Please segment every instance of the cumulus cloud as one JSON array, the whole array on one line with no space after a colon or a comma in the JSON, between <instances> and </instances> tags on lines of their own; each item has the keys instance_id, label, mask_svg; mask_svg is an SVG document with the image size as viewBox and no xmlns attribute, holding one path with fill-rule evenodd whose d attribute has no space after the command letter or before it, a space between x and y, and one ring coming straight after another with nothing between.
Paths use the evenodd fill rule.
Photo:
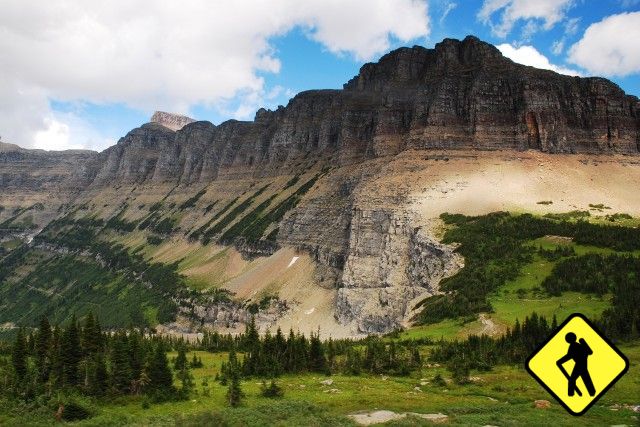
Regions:
<instances>
[{"instance_id":1,"label":"cumulus cloud","mask_svg":"<svg viewBox=\"0 0 640 427\"><path fill-rule=\"evenodd\" d=\"M484 23L490 25L494 34L499 37L505 37L513 28L516 23L521 20L525 21L525 37L530 36L533 29L538 30L538 21L542 21L541 28L548 30L565 18L567 10L573 6L575 0L484 0L483 4L478 14L478 18ZM497 14L499 15L498 23L494 22L492 18Z\"/></svg>"},{"instance_id":2,"label":"cumulus cloud","mask_svg":"<svg viewBox=\"0 0 640 427\"><path fill-rule=\"evenodd\" d=\"M582 67L592 73L610 76L623 76L640 72L640 30L640 12L633 12L614 15L605 18L601 21L590 25L580 40L569 49L569 61Z\"/></svg>"},{"instance_id":3,"label":"cumulus cloud","mask_svg":"<svg viewBox=\"0 0 640 427\"><path fill-rule=\"evenodd\" d=\"M4 140L28 146L45 145L48 139L64 146L65 136L78 132L74 126L87 127L79 121L65 122L69 117L55 117L49 106L50 100L102 103L121 103L133 108L149 111L159 109L186 113L195 105L215 106L241 94L250 100L269 96L261 73L278 73L281 65L270 40L297 27L302 27L307 35L333 53L352 56L358 60L368 60L388 50L393 39L406 41L429 35L428 9L425 0L347 0L313 0L302 2L295 0L234 0L213 2L205 0L166 1L120 0L105 2L66 0L43 2L32 0L8 0L3 2L0 24L0 130Z\"/></svg>"},{"instance_id":4,"label":"cumulus cloud","mask_svg":"<svg viewBox=\"0 0 640 427\"><path fill-rule=\"evenodd\" d=\"M525 46L515 47L509 44L502 44L497 46L503 55L518 63L542 69L552 70L558 73L573 76L578 76L582 75L578 71L552 64L549 59L532 46Z\"/></svg>"}]
</instances>

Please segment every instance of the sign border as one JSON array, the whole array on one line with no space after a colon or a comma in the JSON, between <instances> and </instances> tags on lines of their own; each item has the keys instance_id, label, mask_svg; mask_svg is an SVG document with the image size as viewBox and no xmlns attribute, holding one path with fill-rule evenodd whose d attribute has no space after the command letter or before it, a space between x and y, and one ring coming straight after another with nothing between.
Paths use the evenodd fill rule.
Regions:
<instances>
[{"instance_id":1,"label":"sign border","mask_svg":"<svg viewBox=\"0 0 640 427\"><path fill-rule=\"evenodd\" d=\"M567 317L567 319L553 331L547 339L540 345L536 349L525 361L525 370L556 399L572 416L580 416L587 412L628 370L629 368L629 360L586 316L581 313L573 313ZM604 389L600 391L586 407L578 413L574 411L549 387L530 369L529 364L532 359L556 336L565 325L577 316L588 324L596 333L602 339L624 360L625 364L624 368Z\"/></svg>"}]
</instances>

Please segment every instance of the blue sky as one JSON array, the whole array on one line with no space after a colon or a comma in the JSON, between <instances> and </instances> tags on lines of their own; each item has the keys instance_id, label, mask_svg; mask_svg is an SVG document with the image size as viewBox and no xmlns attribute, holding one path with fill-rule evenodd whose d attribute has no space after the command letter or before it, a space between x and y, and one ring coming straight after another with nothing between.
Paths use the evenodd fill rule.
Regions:
<instances>
[{"instance_id":1,"label":"blue sky","mask_svg":"<svg viewBox=\"0 0 640 427\"><path fill-rule=\"evenodd\" d=\"M230 118L252 119L257 107L275 108L302 90L339 87L358 72L361 65L395 48L417 44L430 47L444 38L463 38L470 33L498 46L504 54L519 62L572 74L608 76L628 93L640 96L640 0L309 0L272 0L263 3L259 0L158 2L158 6L146 7L147 15L134 14L144 4L138 0L115 2L102 7L77 0L65 0L48 9L41 2L10 0L6 12L0 18L0 33L8 35L0 45L0 95L0 135L4 141L30 147L50 149L83 148L104 149L133 128L147 121L154 109L179 112L217 124Z\"/></svg>"}]
</instances>

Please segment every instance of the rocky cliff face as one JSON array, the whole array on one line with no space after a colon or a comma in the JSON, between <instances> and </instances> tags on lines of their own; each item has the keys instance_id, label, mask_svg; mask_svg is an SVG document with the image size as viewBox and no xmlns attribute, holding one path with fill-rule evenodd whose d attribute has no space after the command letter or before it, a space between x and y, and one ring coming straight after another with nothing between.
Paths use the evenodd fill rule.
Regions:
<instances>
[{"instance_id":1,"label":"rocky cliff face","mask_svg":"<svg viewBox=\"0 0 640 427\"><path fill-rule=\"evenodd\" d=\"M379 62L364 65L358 74L345 85L343 90L319 90L300 93L287 104L275 111L259 110L253 122L227 121L218 126L164 113L155 113L151 124L134 130L106 152L95 173L97 185L116 182L170 181L183 183L206 182L219 178L233 179L242 176L263 176L290 171L304 159L331 156L334 164L347 165L370 158L395 154L407 149L449 148L540 150L545 152L638 154L640 144L640 103L635 96L626 95L619 87L605 79L570 77L517 64L502 56L496 48L473 37L468 37L462 41L447 39L430 49L417 46L399 49L382 57Z\"/></svg>"},{"instance_id":2,"label":"rocky cliff face","mask_svg":"<svg viewBox=\"0 0 640 427\"><path fill-rule=\"evenodd\" d=\"M130 132L115 145L100 153L82 152L51 153L0 146L0 193L2 200L16 200L16 193L26 188L40 194L55 193L60 203L87 188L77 199L95 206L114 209L129 202L120 188L145 188L146 194L166 194L167 188L179 188L187 197L208 186L215 195L215 212L230 201L283 176L297 176L309 170L327 171L301 202L281 219L276 230L278 244L306 251L318 262L320 277L336 283L336 318L362 332L384 332L402 325L415 301L437 292L440 279L455 272L462 261L451 248L437 243L402 207L407 195L398 185L385 192L362 190L374 176L384 176L384 159L413 150L444 149L499 150L534 150L551 153L638 154L640 150L640 104L637 97L627 95L616 85L604 79L570 77L513 63L492 46L470 36L461 41L446 39L430 50L419 46L398 49L382 57L377 63L366 64L341 90L319 90L300 93L277 111L259 110L253 122L228 121L218 125L160 112L148 123ZM195 210L181 215L183 231L191 232L204 213ZM113 206L90 198L108 190ZM277 189L271 186L254 207Z\"/></svg>"}]
</instances>

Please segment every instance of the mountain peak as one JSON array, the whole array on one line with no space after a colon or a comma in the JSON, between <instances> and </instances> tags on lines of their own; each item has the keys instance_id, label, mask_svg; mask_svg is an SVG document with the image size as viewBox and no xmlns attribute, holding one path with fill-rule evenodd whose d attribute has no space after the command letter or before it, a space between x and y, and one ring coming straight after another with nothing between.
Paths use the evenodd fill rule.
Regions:
<instances>
[{"instance_id":1,"label":"mountain peak","mask_svg":"<svg viewBox=\"0 0 640 427\"><path fill-rule=\"evenodd\" d=\"M362 66L358 75L351 79L344 87L345 89L358 90L368 89L379 90L390 84L418 84L423 82L426 76L447 74L463 70L467 71L488 66L506 66L509 62L496 47L473 36L469 35L462 40L447 38L438 43L432 49L421 46L403 47L394 50L381 57L377 63L368 63Z\"/></svg>"},{"instance_id":2,"label":"mountain peak","mask_svg":"<svg viewBox=\"0 0 640 427\"><path fill-rule=\"evenodd\" d=\"M188 124L195 122L195 120L189 117L182 115L160 111L156 111L152 116L150 122L159 124L168 128L172 130L177 131L181 129Z\"/></svg>"}]
</instances>

